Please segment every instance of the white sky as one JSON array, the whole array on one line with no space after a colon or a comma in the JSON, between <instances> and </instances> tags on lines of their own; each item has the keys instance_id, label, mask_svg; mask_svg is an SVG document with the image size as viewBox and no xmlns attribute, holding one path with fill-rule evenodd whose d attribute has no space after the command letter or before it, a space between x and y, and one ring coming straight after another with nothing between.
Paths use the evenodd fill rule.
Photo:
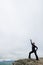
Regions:
<instances>
[{"instance_id":1,"label":"white sky","mask_svg":"<svg viewBox=\"0 0 43 65\"><path fill-rule=\"evenodd\" d=\"M0 60L1 58L4 59L15 59L24 58L28 57L28 53L31 51L31 45L29 40L30 38L33 39L34 42L36 42L36 44L39 48L38 52L39 56L39 57L43 56L43 50L42 52L43 48L43 0L0 0Z\"/></svg>"}]
</instances>

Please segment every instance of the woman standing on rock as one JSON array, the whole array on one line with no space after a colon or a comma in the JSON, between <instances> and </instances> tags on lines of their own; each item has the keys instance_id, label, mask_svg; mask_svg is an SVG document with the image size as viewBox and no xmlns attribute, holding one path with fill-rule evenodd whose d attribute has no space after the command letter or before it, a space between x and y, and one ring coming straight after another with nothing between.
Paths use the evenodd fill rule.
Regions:
<instances>
[{"instance_id":1,"label":"woman standing on rock","mask_svg":"<svg viewBox=\"0 0 43 65\"><path fill-rule=\"evenodd\" d=\"M36 57L36 60L38 60L37 52L36 52L38 48L33 41L33 44L31 39L30 41L32 46L32 50L29 54L29 59L31 59L31 54L34 53Z\"/></svg>"}]
</instances>

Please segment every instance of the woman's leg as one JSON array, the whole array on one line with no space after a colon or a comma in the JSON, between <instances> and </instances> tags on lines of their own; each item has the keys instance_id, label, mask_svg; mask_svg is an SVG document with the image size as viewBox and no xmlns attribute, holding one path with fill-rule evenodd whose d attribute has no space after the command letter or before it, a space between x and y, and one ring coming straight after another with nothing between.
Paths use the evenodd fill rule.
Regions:
<instances>
[{"instance_id":1,"label":"woman's leg","mask_svg":"<svg viewBox=\"0 0 43 65\"><path fill-rule=\"evenodd\" d=\"M32 50L29 54L29 59L31 59L31 55L33 52Z\"/></svg>"},{"instance_id":2,"label":"woman's leg","mask_svg":"<svg viewBox=\"0 0 43 65\"><path fill-rule=\"evenodd\" d=\"M35 50L34 54L35 52L36 60L38 60L37 52Z\"/></svg>"}]
</instances>

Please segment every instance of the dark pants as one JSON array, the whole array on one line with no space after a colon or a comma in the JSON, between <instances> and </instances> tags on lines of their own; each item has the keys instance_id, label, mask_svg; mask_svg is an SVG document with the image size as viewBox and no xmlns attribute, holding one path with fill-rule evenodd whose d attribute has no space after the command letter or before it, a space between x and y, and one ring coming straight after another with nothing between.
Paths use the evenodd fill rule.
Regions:
<instances>
[{"instance_id":1,"label":"dark pants","mask_svg":"<svg viewBox=\"0 0 43 65\"><path fill-rule=\"evenodd\" d=\"M29 54L29 58L31 59L31 54L34 53L36 57L36 60L38 60L38 55L37 57L36 49L35 51L31 51Z\"/></svg>"}]
</instances>

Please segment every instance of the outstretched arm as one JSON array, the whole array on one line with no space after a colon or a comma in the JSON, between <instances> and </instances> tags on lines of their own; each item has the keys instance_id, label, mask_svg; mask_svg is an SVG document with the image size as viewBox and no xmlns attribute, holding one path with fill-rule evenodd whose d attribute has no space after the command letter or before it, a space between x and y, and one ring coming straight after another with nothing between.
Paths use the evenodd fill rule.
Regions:
<instances>
[{"instance_id":1,"label":"outstretched arm","mask_svg":"<svg viewBox=\"0 0 43 65\"><path fill-rule=\"evenodd\" d=\"M31 44L32 44L32 40L30 39Z\"/></svg>"}]
</instances>

